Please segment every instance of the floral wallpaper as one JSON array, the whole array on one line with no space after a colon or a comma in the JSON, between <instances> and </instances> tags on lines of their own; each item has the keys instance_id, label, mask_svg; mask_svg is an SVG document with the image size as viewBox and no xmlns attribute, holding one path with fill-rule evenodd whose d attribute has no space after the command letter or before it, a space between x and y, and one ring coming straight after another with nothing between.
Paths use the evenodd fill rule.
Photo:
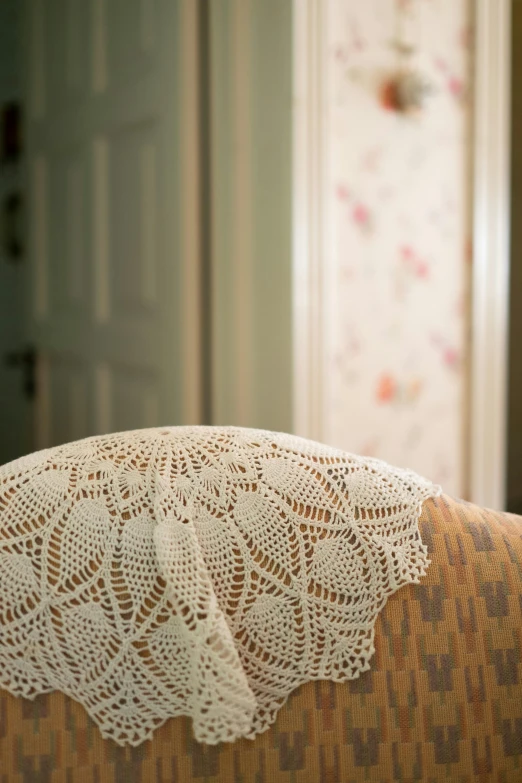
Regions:
<instances>
[{"instance_id":1,"label":"floral wallpaper","mask_svg":"<svg viewBox=\"0 0 522 783\"><path fill-rule=\"evenodd\" d=\"M328 327L325 440L335 446L410 468L442 485L443 491L464 499L467 494L466 478L467 376L470 312L471 215L471 83L472 33L471 2L460 0L329 0L327 32L327 97L325 108L328 198L326 207L333 241L328 259ZM429 87L422 108L412 114L395 111L384 97L383 84L397 70L399 53L393 44L398 38L414 48L404 59Z\"/></svg>"}]
</instances>

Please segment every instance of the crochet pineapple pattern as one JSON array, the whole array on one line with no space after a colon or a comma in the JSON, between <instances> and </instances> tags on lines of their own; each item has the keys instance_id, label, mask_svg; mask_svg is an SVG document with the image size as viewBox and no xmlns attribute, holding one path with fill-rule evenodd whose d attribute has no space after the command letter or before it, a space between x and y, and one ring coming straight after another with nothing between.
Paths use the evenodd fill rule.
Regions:
<instances>
[{"instance_id":1,"label":"crochet pineapple pattern","mask_svg":"<svg viewBox=\"0 0 522 783\"><path fill-rule=\"evenodd\" d=\"M375 619L389 596L405 584L419 582L430 562L417 528L423 500L441 494L441 488L413 472L288 434L234 427L193 427L154 428L93 437L32 454L0 467L0 685L16 696L31 697L58 689L82 704L105 736L122 745L139 745L170 717L190 715L196 740L210 745L266 731L292 690L312 679L350 680L371 667Z\"/></svg>"}]
</instances>

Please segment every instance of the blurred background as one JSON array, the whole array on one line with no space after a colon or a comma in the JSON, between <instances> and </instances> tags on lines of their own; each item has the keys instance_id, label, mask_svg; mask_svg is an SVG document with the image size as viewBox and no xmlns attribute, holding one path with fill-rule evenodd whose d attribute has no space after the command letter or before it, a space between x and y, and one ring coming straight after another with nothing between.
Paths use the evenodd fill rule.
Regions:
<instances>
[{"instance_id":1,"label":"blurred background","mask_svg":"<svg viewBox=\"0 0 522 783\"><path fill-rule=\"evenodd\" d=\"M442 485L445 492L477 502L471 490L473 374L473 324L474 150L475 19L482 0L137 0L0 0L0 464L39 449L101 433L179 424L228 424L291 432L412 469ZM510 240L510 278L502 436L502 506L522 514L522 314L517 305L522 288L522 267L516 260L522 235L515 219ZM513 44L510 133L515 142L522 127L522 58ZM513 142L509 199L516 210L522 185L522 158ZM509 41L522 38L521 2L512 1L509 18Z\"/></svg>"}]
</instances>

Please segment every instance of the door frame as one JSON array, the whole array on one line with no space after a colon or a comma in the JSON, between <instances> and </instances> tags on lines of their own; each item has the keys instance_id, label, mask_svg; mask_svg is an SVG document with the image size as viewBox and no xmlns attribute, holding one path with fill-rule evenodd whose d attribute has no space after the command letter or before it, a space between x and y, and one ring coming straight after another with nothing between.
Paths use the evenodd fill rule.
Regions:
<instances>
[{"instance_id":1,"label":"door frame","mask_svg":"<svg viewBox=\"0 0 522 783\"><path fill-rule=\"evenodd\" d=\"M325 122L323 109L326 84L325 22L326 17L324 0L293 0L293 171L292 258L293 398L293 433L323 443L325 435L324 418L325 338L327 303L324 298L328 288L325 284L329 254L327 245L328 237L324 204L325 194L325 170L327 166L327 146L325 142Z\"/></svg>"},{"instance_id":2,"label":"door frame","mask_svg":"<svg viewBox=\"0 0 522 783\"><path fill-rule=\"evenodd\" d=\"M475 0L474 172L473 185L472 325L470 391L469 485L471 503L499 510L505 510L506 500L507 450L507 417L510 242L511 52L511 0Z\"/></svg>"}]
</instances>

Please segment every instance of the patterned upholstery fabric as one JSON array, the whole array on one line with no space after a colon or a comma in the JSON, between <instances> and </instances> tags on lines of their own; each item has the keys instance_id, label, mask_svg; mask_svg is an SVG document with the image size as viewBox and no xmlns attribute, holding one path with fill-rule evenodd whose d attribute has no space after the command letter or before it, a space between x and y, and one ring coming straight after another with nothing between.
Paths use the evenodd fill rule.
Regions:
<instances>
[{"instance_id":1,"label":"patterned upholstery fabric","mask_svg":"<svg viewBox=\"0 0 522 783\"><path fill-rule=\"evenodd\" d=\"M131 749L103 739L81 705L57 692L30 701L0 691L0 783L254 783L393 783L437 783L450 780L454 783L521 783L522 775L522 517L487 510L445 495L425 502L419 526L432 563L420 584L403 587L389 599L377 620L373 666L358 679L340 685L325 681L307 683L294 692L270 729L252 741L245 739L213 747L194 743L189 719L173 718L156 731L153 740Z\"/></svg>"}]
</instances>

